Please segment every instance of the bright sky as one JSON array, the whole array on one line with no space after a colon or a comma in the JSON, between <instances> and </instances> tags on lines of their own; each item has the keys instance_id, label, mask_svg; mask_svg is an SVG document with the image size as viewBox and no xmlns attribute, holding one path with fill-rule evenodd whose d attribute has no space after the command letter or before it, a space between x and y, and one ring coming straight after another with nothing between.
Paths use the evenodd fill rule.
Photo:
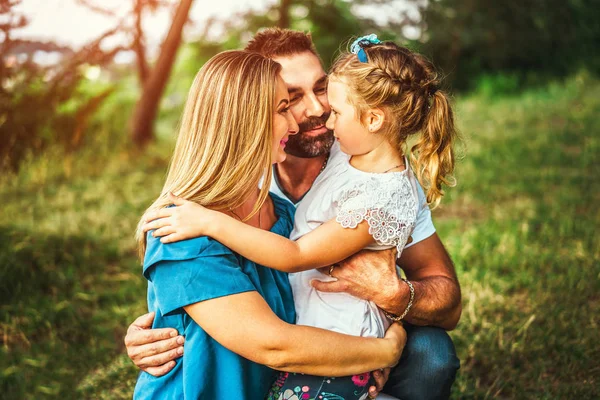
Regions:
<instances>
[{"instance_id":1,"label":"bright sky","mask_svg":"<svg viewBox=\"0 0 600 400\"><path fill-rule=\"evenodd\" d=\"M115 18L102 15L78 4L76 0L24 0L16 10L30 19L30 24L19 31L19 37L41 39L51 39L77 48L112 28L116 23ZM195 0L189 15L196 25L192 30L201 31L204 23L211 15L223 20L235 12L250 8L258 10L264 9L276 0ZM154 15L148 15L144 20L145 33L149 44L153 46L161 42L170 25L172 15L166 10L162 10ZM115 11L120 15L125 14L133 2L129 0L88 0L93 4Z\"/></svg>"},{"instance_id":2,"label":"bright sky","mask_svg":"<svg viewBox=\"0 0 600 400\"><path fill-rule=\"evenodd\" d=\"M114 18L105 16L92 11L85 7L77 4L77 0L24 0L16 10L30 19L30 24L19 31L17 36L24 38L39 39L48 39L77 48L102 34L115 26L116 22ZM187 26L185 32L188 37L202 31L205 22L209 17L213 16L221 20L227 19L233 13L247 9L262 10L280 0L195 0L190 13L190 17L195 23L194 27ZM150 51L155 50L162 41L171 23L171 14L165 9L153 15L146 16L143 21L146 36ZM360 12L366 15L375 17L379 22L383 22L394 15L399 15L401 9L412 8L406 0L394 0L387 5L374 7L370 6L361 8ZM133 0L87 0L90 2L115 11L120 15L124 15L132 5ZM117 37L113 40L117 42L124 42L124 37ZM106 41L106 46L110 47L116 44ZM408 35L412 32L403 32Z\"/></svg>"}]
</instances>

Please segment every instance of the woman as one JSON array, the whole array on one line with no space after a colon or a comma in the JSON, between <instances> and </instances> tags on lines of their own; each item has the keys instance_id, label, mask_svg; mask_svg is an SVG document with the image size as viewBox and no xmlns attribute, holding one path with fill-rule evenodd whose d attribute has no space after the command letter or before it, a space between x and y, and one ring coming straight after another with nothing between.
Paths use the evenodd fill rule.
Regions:
<instances>
[{"instance_id":1,"label":"woman","mask_svg":"<svg viewBox=\"0 0 600 400\"><path fill-rule=\"evenodd\" d=\"M174 327L186 337L186 351L173 370L159 378L143 372L138 378L134 398L261 399L266 395L275 377L273 369L317 375L345 376L387 367L397 362L405 341L405 333L401 326L393 325L383 339L353 337L311 327L293 325L295 318L292 295L286 274L254 264L206 236L166 245L150 235L146 237L138 230L140 252L144 259L144 275L148 280L148 303L150 311L156 312L153 328ZM293 225L293 206L268 193L271 176L271 164L285 160L284 148L288 137L296 133L298 128L288 109L289 100L285 84L279 76L280 65L260 55L241 51L229 51L215 56L199 71L189 93L171 166L161 194L147 211L152 211L170 205L170 193L222 212L253 226L285 236L289 235ZM257 185L263 175L265 180L260 190Z\"/></svg>"}]
</instances>

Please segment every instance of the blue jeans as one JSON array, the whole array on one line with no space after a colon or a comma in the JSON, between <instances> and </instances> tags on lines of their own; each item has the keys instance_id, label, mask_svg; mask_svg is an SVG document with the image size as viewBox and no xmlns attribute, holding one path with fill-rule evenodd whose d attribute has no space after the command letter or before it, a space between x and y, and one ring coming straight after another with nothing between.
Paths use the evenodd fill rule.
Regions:
<instances>
[{"instance_id":1,"label":"blue jeans","mask_svg":"<svg viewBox=\"0 0 600 400\"><path fill-rule=\"evenodd\" d=\"M405 323L404 325L407 332L407 342L398 365L392 370L388 382L382 392L403 400L415 400L448 399L450 395L450 391L460 364L452 341L448 334L442 328L413 326Z\"/></svg>"}]
</instances>

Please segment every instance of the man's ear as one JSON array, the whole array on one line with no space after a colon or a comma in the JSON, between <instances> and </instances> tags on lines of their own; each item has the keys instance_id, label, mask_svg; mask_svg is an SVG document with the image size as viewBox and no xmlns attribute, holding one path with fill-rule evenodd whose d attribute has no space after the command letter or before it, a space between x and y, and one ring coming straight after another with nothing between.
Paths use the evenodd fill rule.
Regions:
<instances>
[{"instance_id":1,"label":"man's ear","mask_svg":"<svg viewBox=\"0 0 600 400\"><path fill-rule=\"evenodd\" d=\"M364 118L367 129L372 133L376 133L381 130L385 121L385 114L383 110L379 108L368 109L365 113L365 117Z\"/></svg>"}]
</instances>

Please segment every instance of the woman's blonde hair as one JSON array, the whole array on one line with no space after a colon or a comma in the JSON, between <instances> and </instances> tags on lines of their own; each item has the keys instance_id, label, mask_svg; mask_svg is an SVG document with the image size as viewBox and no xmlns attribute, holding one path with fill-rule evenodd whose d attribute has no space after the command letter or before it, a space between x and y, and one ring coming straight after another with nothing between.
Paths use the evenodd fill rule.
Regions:
<instances>
[{"instance_id":1,"label":"woman's blonde hair","mask_svg":"<svg viewBox=\"0 0 600 400\"><path fill-rule=\"evenodd\" d=\"M260 180L264 175L264 181L254 208L248 218L256 213L267 198L272 176L272 129L276 83L281 65L259 54L245 51L227 51L214 56L199 70L190 89L180 124L179 133L165 183L160 195L145 212L153 211L169 205L168 192L180 197L217 210L227 210L241 206L252 190L256 190ZM143 261L146 245L146 238L141 229L144 220L143 216L136 231L140 257Z\"/></svg>"},{"instance_id":2,"label":"woman's blonde hair","mask_svg":"<svg viewBox=\"0 0 600 400\"><path fill-rule=\"evenodd\" d=\"M361 62L354 53L342 53L332 67L330 79L339 79L349 87L349 101L355 108L360 119L368 108L380 108L386 113L384 133L390 141L401 153L408 137L420 132L421 136L410 150L410 159L419 180L425 189L427 202L434 207L438 205L444 193L442 185L454 186L455 181L452 175L454 168L454 159L453 144L457 136L452 111L447 95L439 89L439 78L431 63L424 57L392 42L373 44L363 42L361 46L367 57L367 62Z\"/></svg>"}]
</instances>

